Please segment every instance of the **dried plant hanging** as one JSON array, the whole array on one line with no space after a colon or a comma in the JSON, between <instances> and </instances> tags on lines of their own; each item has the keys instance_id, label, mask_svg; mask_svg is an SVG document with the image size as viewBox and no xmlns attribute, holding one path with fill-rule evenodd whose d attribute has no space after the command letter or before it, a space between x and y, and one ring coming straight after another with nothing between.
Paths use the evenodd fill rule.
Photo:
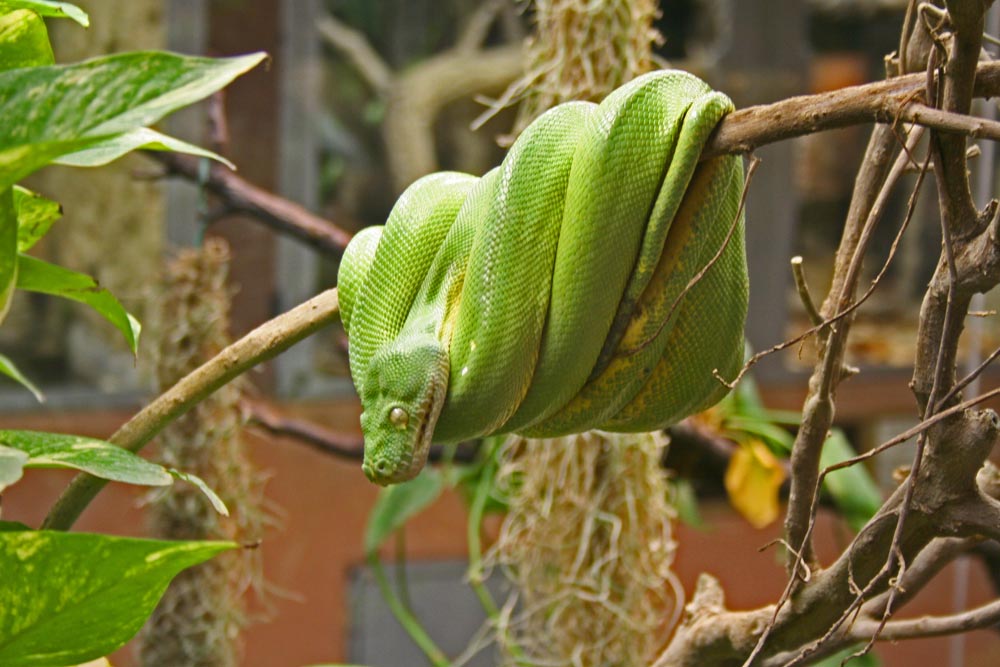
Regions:
<instances>
[{"instance_id":1,"label":"dried plant hanging","mask_svg":"<svg viewBox=\"0 0 1000 667\"><path fill-rule=\"evenodd\" d=\"M243 420L239 404L243 382L237 381L225 385L163 431L158 440L162 463L198 475L221 496L232 513L228 520L217 514L203 494L189 484L178 482L152 500L150 515L155 535L173 539L230 539L249 544L260 537L263 518L261 507L262 481L248 460L240 436ZM244 594L249 587L259 588L261 580L259 551L248 549L224 555L181 573L170 586L142 633L141 660L144 667L173 667L177 665L204 667L228 667L240 664L239 630L246 622ZM227 346L231 289L226 285L230 256L226 242L210 237L202 247L183 250L166 266L156 342L157 380L162 392Z\"/></svg>"},{"instance_id":2,"label":"dried plant hanging","mask_svg":"<svg viewBox=\"0 0 1000 667\"><path fill-rule=\"evenodd\" d=\"M582 435L546 440L512 438L503 446L497 487L510 506L488 560L491 565L500 565L516 588L517 604L505 626L506 640L518 645L531 664L590 666L647 666L666 642L680 615L682 590L671 568L676 550L671 528L675 514L669 501L668 488L660 463L667 440L662 433L627 435L593 432ZM507 655L504 664L520 664L513 656Z\"/></svg>"},{"instance_id":3,"label":"dried plant hanging","mask_svg":"<svg viewBox=\"0 0 1000 667\"><path fill-rule=\"evenodd\" d=\"M660 464L666 441L664 434L591 434L544 440L511 439L502 450L498 486L507 497L510 509L489 559L503 566L517 591L518 604L508 624L500 628L502 649L516 644L532 664L635 667L648 665L678 620L683 593L671 568L675 551L670 522L676 517L668 499L668 484ZM527 45L527 71L496 103L495 110L521 100L513 137L539 115L556 104L570 100L599 100L624 83L653 68L652 46L662 40L652 23L659 14L655 0L596 2L585 0L535 0L536 30ZM507 653L507 665L524 659Z\"/></svg>"},{"instance_id":4,"label":"dried plant hanging","mask_svg":"<svg viewBox=\"0 0 1000 667\"><path fill-rule=\"evenodd\" d=\"M516 137L531 121L553 106L571 100L599 101L627 81L654 68L653 46L664 41L653 25L659 13L657 0L618 0L611 2L596 2L592 0L533 0L535 31L526 43L526 73L511 85L476 123L477 127L501 109L519 102L517 120L508 140Z\"/></svg>"}]
</instances>

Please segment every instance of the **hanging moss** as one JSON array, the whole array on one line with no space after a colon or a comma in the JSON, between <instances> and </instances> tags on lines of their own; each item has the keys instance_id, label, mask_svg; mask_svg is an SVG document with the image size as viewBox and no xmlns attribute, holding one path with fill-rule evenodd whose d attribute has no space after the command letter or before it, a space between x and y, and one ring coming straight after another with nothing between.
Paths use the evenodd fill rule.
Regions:
<instances>
[{"instance_id":1,"label":"hanging moss","mask_svg":"<svg viewBox=\"0 0 1000 667\"><path fill-rule=\"evenodd\" d=\"M173 539L230 539L245 543L253 542L261 536L261 478L248 461L240 435L244 423L239 404L243 384L239 381L225 385L163 431L158 440L162 464L198 474L225 500L232 515L228 519L216 514L203 494L190 485L177 483L153 499L149 513L155 535ZM141 657L144 667L227 667L239 665L239 630L245 624L244 591L260 581L259 551L245 550L239 553L225 554L179 575L170 586L142 633ZM224 241L209 238L203 248L183 250L167 265L160 303L156 375L161 390L166 389L228 345L230 291L226 284L230 253Z\"/></svg>"}]
</instances>

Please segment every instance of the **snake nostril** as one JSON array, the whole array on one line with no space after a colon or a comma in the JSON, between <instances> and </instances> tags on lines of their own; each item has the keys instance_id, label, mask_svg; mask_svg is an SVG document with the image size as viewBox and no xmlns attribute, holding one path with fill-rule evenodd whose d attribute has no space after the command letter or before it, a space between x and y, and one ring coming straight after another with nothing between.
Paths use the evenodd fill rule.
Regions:
<instances>
[{"instance_id":1,"label":"snake nostril","mask_svg":"<svg viewBox=\"0 0 1000 667\"><path fill-rule=\"evenodd\" d=\"M389 470L389 466L387 462L383 460L376 462L375 467L376 472L382 475L387 474Z\"/></svg>"}]
</instances>

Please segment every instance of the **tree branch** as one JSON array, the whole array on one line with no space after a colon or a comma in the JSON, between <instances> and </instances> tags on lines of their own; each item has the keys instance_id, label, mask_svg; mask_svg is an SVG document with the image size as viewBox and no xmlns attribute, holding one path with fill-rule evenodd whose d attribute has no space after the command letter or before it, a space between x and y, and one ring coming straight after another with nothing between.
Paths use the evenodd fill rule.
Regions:
<instances>
[{"instance_id":1,"label":"tree branch","mask_svg":"<svg viewBox=\"0 0 1000 667\"><path fill-rule=\"evenodd\" d=\"M351 234L333 223L314 214L301 205L251 184L223 165L212 163L204 187L224 201L226 214L243 213L252 216L277 231L297 239L322 252L338 257L342 254L351 238ZM144 155L166 167L166 176L178 176L194 182L200 182L200 158L193 156L161 151L145 151Z\"/></svg>"},{"instance_id":2,"label":"tree branch","mask_svg":"<svg viewBox=\"0 0 1000 667\"><path fill-rule=\"evenodd\" d=\"M967 632L971 630L986 628L1000 624L1000 600L993 601L971 610L947 616L928 616L912 619L896 620L886 623L879 634L879 639L883 641L892 641L939 636ZM879 622L873 619L860 619L854 623L849 635L855 640L868 640L877 629Z\"/></svg>"},{"instance_id":3,"label":"tree branch","mask_svg":"<svg viewBox=\"0 0 1000 667\"><path fill-rule=\"evenodd\" d=\"M266 322L226 348L155 399L123 425L109 438L109 442L134 452L139 451L167 425L182 415L207 396L228 382L255 366L270 359L335 320L339 313L339 302L336 288L320 294L279 316ZM54 505L42 525L43 529L68 530L86 507L108 481L86 474L78 474Z\"/></svg>"},{"instance_id":4,"label":"tree branch","mask_svg":"<svg viewBox=\"0 0 1000 667\"><path fill-rule=\"evenodd\" d=\"M332 47L344 55L352 64L357 71L378 94L385 95L392 86L394 75L392 70L371 45L362 33L346 25L327 13L317 20L316 27L321 37Z\"/></svg>"},{"instance_id":5,"label":"tree branch","mask_svg":"<svg viewBox=\"0 0 1000 667\"><path fill-rule=\"evenodd\" d=\"M723 119L707 143L702 155L703 159L727 153L748 153L760 146L812 133L853 125L875 122L886 123L911 122L948 132L971 133L989 132L993 137L999 128L993 123L957 112L934 112L923 103L922 92L927 79L921 72L882 81L818 94L792 97L775 103L736 110ZM1000 62L979 63L973 92L979 97L988 97L1000 93Z\"/></svg>"}]
</instances>

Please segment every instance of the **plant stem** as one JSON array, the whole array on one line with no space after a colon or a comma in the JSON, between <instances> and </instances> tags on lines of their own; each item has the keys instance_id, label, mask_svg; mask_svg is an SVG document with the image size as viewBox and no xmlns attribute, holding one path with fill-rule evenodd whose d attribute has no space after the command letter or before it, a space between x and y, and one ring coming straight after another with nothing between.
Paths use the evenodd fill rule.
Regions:
<instances>
[{"instance_id":1,"label":"plant stem","mask_svg":"<svg viewBox=\"0 0 1000 667\"><path fill-rule=\"evenodd\" d=\"M371 569L382 596L389 606L390 610L404 629L418 646L427 656L435 667L448 667L451 663L445 655L429 636L416 618L406 607L390 585L376 551L368 555L368 563Z\"/></svg>"}]
</instances>

